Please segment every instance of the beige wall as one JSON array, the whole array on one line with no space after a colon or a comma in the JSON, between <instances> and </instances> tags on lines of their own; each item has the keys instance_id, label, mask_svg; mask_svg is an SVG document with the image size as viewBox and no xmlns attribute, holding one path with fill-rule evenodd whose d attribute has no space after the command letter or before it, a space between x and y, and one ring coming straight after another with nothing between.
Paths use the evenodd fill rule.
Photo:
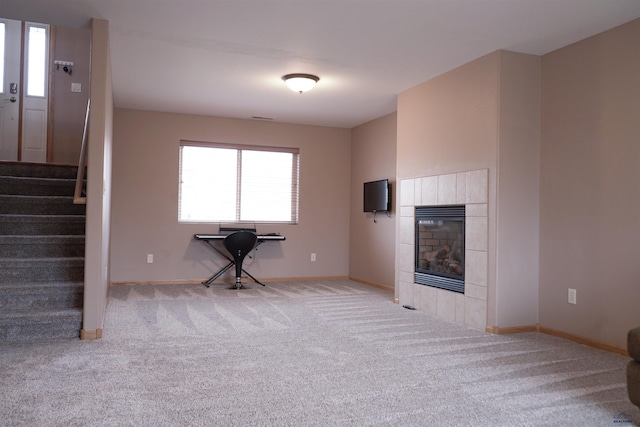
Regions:
<instances>
[{"instance_id":1,"label":"beige wall","mask_svg":"<svg viewBox=\"0 0 640 427\"><path fill-rule=\"evenodd\" d=\"M113 96L109 36L109 24L106 20L92 19L92 49L91 104L90 131L88 143L86 228L84 308L81 337L87 339L100 338L103 325L109 281L109 254L110 238L112 155L113 110Z\"/></svg>"},{"instance_id":2,"label":"beige wall","mask_svg":"<svg viewBox=\"0 0 640 427\"><path fill-rule=\"evenodd\" d=\"M52 72L52 78L54 94L52 98L52 133L53 137L52 156L52 162L60 164L78 164L87 103L89 98L91 46L91 31L87 29L60 27L55 27L55 43L53 60L70 61L74 63L71 75L53 65ZM71 92L71 83L81 83L82 93Z\"/></svg>"},{"instance_id":3,"label":"beige wall","mask_svg":"<svg viewBox=\"0 0 640 427\"><path fill-rule=\"evenodd\" d=\"M496 234L495 321L489 325L501 327L532 325L538 323L539 218L540 142L540 57L510 52L500 51L499 91L499 134L497 160L497 192Z\"/></svg>"},{"instance_id":4,"label":"beige wall","mask_svg":"<svg viewBox=\"0 0 640 427\"><path fill-rule=\"evenodd\" d=\"M363 213L363 182L385 179L390 179L392 200L397 188L396 177L396 156L397 114L393 113L354 128L351 134L351 159L350 236L349 275L354 279L392 289L394 285L395 233L397 210L392 202L390 217L383 213L377 213L375 224L373 213Z\"/></svg>"},{"instance_id":5,"label":"beige wall","mask_svg":"<svg viewBox=\"0 0 640 427\"><path fill-rule=\"evenodd\" d=\"M400 179L419 176L436 175L464 170L472 170L490 168L495 171L497 131L499 53L495 52L401 93L398 99L398 139L397 170Z\"/></svg>"},{"instance_id":6,"label":"beige wall","mask_svg":"<svg viewBox=\"0 0 640 427\"><path fill-rule=\"evenodd\" d=\"M193 234L218 232L218 224L177 224L179 143L181 139L245 144L300 147L300 208L298 225L258 225L258 232L279 232L286 236L287 241L266 243L258 249L255 259L247 263L252 274L261 279L308 277L349 276L349 214L350 180L350 130L344 129L152 112L121 109L116 109L114 125L111 282L203 280L225 263L202 242L193 240ZM147 254L154 254L154 264L146 263ZM310 262L310 253L317 253L317 262Z\"/></svg>"},{"instance_id":7,"label":"beige wall","mask_svg":"<svg viewBox=\"0 0 640 427\"><path fill-rule=\"evenodd\" d=\"M424 177L454 177L458 173L484 169L488 170L487 204L466 207L476 213L468 221L473 221L473 229L486 235L486 259L480 265L479 260L485 254L474 254L472 277L482 277L482 281L465 292L464 304L479 304L477 300L486 301L486 327L508 327L537 324L538 317L538 222L540 67L538 57L503 51L496 51L401 94L398 109L398 175L401 179ZM469 324L469 320L456 315L461 322ZM482 209L482 215L475 217L478 209ZM487 224L478 229L479 221ZM474 319L473 325L481 323ZM398 283L405 282L398 277Z\"/></svg>"},{"instance_id":8,"label":"beige wall","mask_svg":"<svg viewBox=\"0 0 640 427\"><path fill-rule=\"evenodd\" d=\"M489 173L488 235L489 243L487 311L487 325L501 328L534 324L624 348L627 330L639 324L640 278L637 256L640 251L640 122L640 56L636 53L640 42L640 19L546 55L542 58L502 51L493 53L400 94L398 106L398 141L397 172L399 179L437 175L487 167ZM567 304L567 288L577 289L577 305Z\"/></svg>"},{"instance_id":9,"label":"beige wall","mask_svg":"<svg viewBox=\"0 0 640 427\"><path fill-rule=\"evenodd\" d=\"M540 321L544 326L624 347L628 329L640 325L640 262L640 108L640 19L546 55L542 59L541 235L540 244ZM577 289L577 305L567 305L567 288Z\"/></svg>"},{"instance_id":10,"label":"beige wall","mask_svg":"<svg viewBox=\"0 0 640 427\"><path fill-rule=\"evenodd\" d=\"M496 171L498 132L498 96L500 53L494 52L400 94L398 100L398 140L397 169L398 179L434 176L483 169L488 169L488 266L495 266L495 241ZM489 268L487 306L489 324L495 324L495 285L495 268ZM396 194L398 201L401 196L399 190Z\"/></svg>"}]
</instances>

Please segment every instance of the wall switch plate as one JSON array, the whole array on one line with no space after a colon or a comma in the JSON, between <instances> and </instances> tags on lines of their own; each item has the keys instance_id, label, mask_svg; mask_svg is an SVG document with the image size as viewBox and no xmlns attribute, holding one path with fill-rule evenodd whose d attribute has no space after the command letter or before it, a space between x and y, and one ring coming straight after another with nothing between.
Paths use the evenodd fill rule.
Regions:
<instances>
[{"instance_id":1,"label":"wall switch plate","mask_svg":"<svg viewBox=\"0 0 640 427\"><path fill-rule=\"evenodd\" d=\"M316 253L311 253L311 262L316 262Z\"/></svg>"},{"instance_id":2,"label":"wall switch plate","mask_svg":"<svg viewBox=\"0 0 640 427\"><path fill-rule=\"evenodd\" d=\"M152 262L153 264L153 254L148 254L147 257L147 263L151 264Z\"/></svg>"},{"instance_id":3,"label":"wall switch plate","mask_svg":"<svg viewBox=\"0 0 640 427\"><path fill-rule=\"evenodd\" d=\"M569 288L568 291L568 303L573 304L577 304L577 299L576 290L574 289Z\"/></svg>"}]
</instances>

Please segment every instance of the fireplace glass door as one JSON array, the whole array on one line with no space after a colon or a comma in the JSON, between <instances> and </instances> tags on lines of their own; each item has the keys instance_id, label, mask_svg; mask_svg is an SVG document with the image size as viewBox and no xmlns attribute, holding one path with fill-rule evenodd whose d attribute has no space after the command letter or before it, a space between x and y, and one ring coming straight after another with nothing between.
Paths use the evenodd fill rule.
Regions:
<instances>
[{"instance_id":1,"label":"fireplace glass door","mask_svg":"<svg viewBox=\"0 0 640 427\"><path fill-rule=\"evenodd\" d=\"M415 263L416 283L429 285L460 292L464 290L465 218L464 206L433 206L433 207L416 207L416 246Z\"/></svg>"}]
</instances>

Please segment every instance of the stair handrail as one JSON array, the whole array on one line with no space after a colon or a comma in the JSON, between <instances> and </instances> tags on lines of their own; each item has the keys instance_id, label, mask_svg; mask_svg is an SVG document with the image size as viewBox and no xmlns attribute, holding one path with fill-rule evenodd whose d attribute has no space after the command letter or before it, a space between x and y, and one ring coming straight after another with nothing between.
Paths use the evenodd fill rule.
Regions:
<instances>
[{"instance_id":1,"label":"stair handrail","mask_svg":"<svg viewBox=\"0 0 640 427\"><path fill-rule=\"evenodd\" d=\"M82 140L80 156L78 165L73 204L86 204L86 196L82 196L82 191L87 160L87 147L88 131L90 108L90 98L87 103L84 126Z\"/></svg>"}]
</instances>

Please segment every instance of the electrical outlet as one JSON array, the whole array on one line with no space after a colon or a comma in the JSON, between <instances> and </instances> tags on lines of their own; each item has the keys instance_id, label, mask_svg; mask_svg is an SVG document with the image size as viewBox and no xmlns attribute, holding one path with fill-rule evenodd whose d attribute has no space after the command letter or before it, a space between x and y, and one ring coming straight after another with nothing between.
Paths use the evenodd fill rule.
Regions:
<instances>
[{"instance_id":1,"label":"electrical outlet","mask_svg":"<svg viewBox=\"0 0 640 427\"><path fill-rule=\"evenodd\" d=\"M147 257L147 263L152 264L154 262L153 259L153 254L148 254Z\"/></svg>"},{"instance_id":2,"label":"electrical outlet","mask_svg":"<svg viewBox=\"0 0 640 427\"><path fill-rule=\"evenodd\" d=\"M577 304L577 299L576 290L574 289L569 288L568 291L568 303L573 304Z\"/></svg>"},{"instance_id":3,"label":"electrical outlet","mask_svg":"<svg viewBox=\"0 0 640 427\"><path fill-rule=\"evenodd\" d=\"M311 262L316 262L316 253L311 253Z\"/></svg>"}]
</instances>

